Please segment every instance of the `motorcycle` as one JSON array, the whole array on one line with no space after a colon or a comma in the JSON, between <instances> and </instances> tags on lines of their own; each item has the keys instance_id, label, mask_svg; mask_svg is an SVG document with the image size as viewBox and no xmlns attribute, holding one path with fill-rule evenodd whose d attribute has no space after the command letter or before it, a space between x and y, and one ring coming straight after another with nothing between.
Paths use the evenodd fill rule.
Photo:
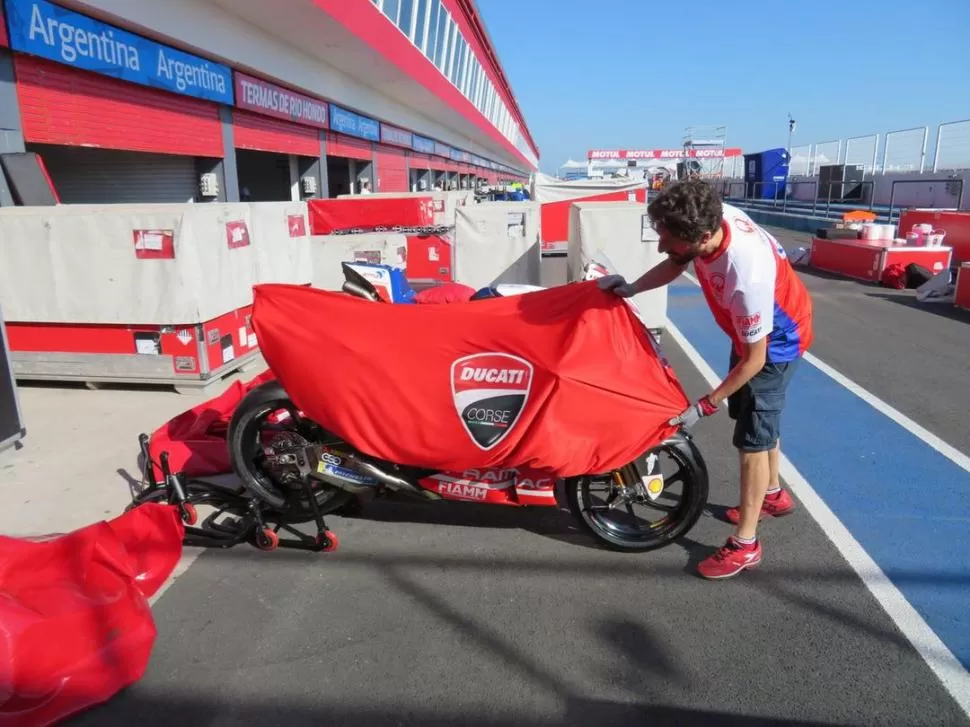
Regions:
<instances>
[{"instance_id":1,"label":"motorcycle","mask_svg":"<svg viewBox=\"0 0 970 727\"><path fill-rule=\"evenodd\" d=\"M704 459L689 433L683 429L615 471L593 473L560 479L549 473L516 466L446 472L409 467L367 456L303 415L277 380L268 380L249 391L233 412L227 433L230 462L239 483L230 484L189 479L170 470L165 452L156 464L164 477L156 483L151 464L155 464L146 434L139 438L149 487L132 504L164 501L180 506L186 525L186 544L227 547L246 542L266 552L284 547L326 552L336 550L340 541L325 523L326 515L358 511L363 498L395 494L426 501L538 507L565 507L583 530L607 548L627 552L644 552L664 547L686 534L696 523L708 499L708 473ZM373 263L343 263L343 292L379 304L414 303L414 293L394 268ZM537 286L494 286L478 291L473 298L526 294ZM608 274L613 266L601 255L586 267L585 281ZM197 529L197 505L209 505L217 510ZM644 523L634 511L641 506L659 511L658 519ZM295 526L312 523L316 533L308 535ZM662 357L655 334L647 331L656 352ZM635 303L627 301L641 322ZM281 540L280 530L294 537Z\"/></svg>"}]
</instances>

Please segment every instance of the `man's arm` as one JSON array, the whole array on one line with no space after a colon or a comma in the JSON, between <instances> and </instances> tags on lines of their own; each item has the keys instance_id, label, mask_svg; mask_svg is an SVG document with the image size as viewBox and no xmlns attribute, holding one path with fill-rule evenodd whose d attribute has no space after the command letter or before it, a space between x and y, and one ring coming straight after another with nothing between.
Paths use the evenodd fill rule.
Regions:
<instances>
[{"instance_id":1,"label":"man's arm","mask_svg":"<svg viewBox=\"0 0 970 727\"><path fill-rule=\"evenodd\" d=\"M668 257L656 265L631 284L636 293L640 293L660 287L671 282L684 272L687 266L678 264Z\"/></svg>"},{"instance_id":2,"label":"man's arm","mask_svg":"<svg viewBox=\"0 0 970 727\"><path fill-rule=\"evenodd\" d=\"M736 333L742 344L742 351L740 360L710 396L712 403L718 406L728 397L737 391L760 371L766 363L768 338L773 324L774 296L774 275L771 274L749 283L747 289L738 290L732 297L730 305L731 315Z\"/></svg>"},{"instance_id":3,"label":"man's arm","mask_svg":"<svg viewBox=\"0 0 970 727\"><path fill-rule=\"evenodd\" d=\"M744 344L743 352L740 360L716 389L710 395L711 403L715 406L720 406L722 402L741 388L765 366L768 340L767 335L756 341Z\"/></svg>"}]
</instances>

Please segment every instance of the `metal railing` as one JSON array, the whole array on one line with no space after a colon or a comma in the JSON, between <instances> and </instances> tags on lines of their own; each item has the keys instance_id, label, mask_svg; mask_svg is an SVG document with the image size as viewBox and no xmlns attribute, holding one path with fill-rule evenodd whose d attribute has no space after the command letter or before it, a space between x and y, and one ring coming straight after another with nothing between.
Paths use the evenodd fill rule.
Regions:
<instances>
[{"instance_id":1,"label":"metal railing","mask_svg":"<svg viewBox=\"0 0 970 727\"><path fill-rule=\"evenodd\" d=\"M961 178L950 179L950 178L928 180L924 179L916 180L893 180L890 195L889 210L888 214L891 223L893 221L893 217L895 210L896 189L898 185L927 184L935 183L949 185L956 184L959 188L957 195L957 202L955 208L939 208L942 209L954 209L958 210L962 208L964 196L964 180ZM905 208L901 205L899 209L901 212ZM931 204L929 209L936 209Z\"/></svg>"},{"instance_id":2,"label":"metal railing","mask_svg":"<svg viewBox=\"0 0 970 727\"><path fill-rule=\"evenodd\" d=\"M760 203L764 206L779 207L785 212L790 205L800 209L810 205L813 212L817 212L823 201L825 211L831 210L832 205L852 205L860 209L874 210L875 206L873 199L874 195L875 180L864 180L856 182L839 181L823 182L815 180L744 182L732 180L722 182L720 190L723 198ZM832 201L832 189L845 187L861 189L858 195L840 195L839 199ZM804 186L813 187L811 198L805 199L796 198L793 193L795 189ZM774 191L770 196L758 193L770 186ZM734 192L738 189L742 190L739 195Z\"/></svg>"},{"instance_id":3,"label":"metal railing","mask_svg":"<svg viewBox=\"0 0 970 727\"><path fill-rule=\"evenodd\" d=\"M893 172L933 172L970 169L970 119L938 123L933 137L933 127L929 125L807 144L791 145L791 175L817 176L821 165L836 164L860 164L866 167L867 174L885 174ZM931 151L930 141L935 138Z\"/></svg>"}]
</instances>

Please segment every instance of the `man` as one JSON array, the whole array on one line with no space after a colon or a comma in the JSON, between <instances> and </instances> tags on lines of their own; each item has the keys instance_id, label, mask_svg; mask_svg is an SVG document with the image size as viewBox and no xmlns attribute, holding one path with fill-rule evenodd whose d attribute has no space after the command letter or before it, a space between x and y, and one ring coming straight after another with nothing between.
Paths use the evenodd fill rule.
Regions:
<instances>
[{"instance_id":1,"label":"man","mask_svg":"<svg viewBox=\"0 0 970 727\"><path fill-rule=\"evenodd\" d=\"M718 324L732 340L729 374L713 391L672 421L690 428L702 417L711 416L727 399L730 418L735 420L733 443L740 453L741 505L727 510L726 517L738 527L726 544L696 567L702 577L714 579L731 577L760 563L763 551L755 533L763 516L780 516L793 512L795 505L789 493L781 488L778 475L780 423L787 386L800 358L812 343L812 302L778 242L740 210L722 203L715 189L701 178L678 183L661 192L648 206L648 213L659 236L659 250L668 257L631 284L618 275L601 278L598 285L625 298L672 282L692 263L706 300Z\"/></svg>"}]
</instances>

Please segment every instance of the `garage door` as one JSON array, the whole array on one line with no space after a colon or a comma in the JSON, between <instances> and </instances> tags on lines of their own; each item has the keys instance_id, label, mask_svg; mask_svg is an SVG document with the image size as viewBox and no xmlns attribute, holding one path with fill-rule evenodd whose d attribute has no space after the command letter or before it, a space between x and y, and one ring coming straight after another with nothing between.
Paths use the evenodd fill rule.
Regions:
<instances>
[{"instance_id":1,"label":"garage door","mask_svg":"<svg viewBox=\"0 0 970 727\"><path fill-rule=\"evenodd\" d=\"M25 140L29 142L74 146L89 146L125 150L221 158L223 154L222 134L217 104L148 88L29 56L16 55L15 72Z\"/></svg>"},{"instance_id":2,"label":"garage door","mask_svg":"<svg viewBox=\"0 0 970 727\"><path fill-rule=\"evenodd\" d=\"M379 146L377 167L378 187L378 192L408 192L408 178L406 157L403 150L391 147Z\"/></svg>"},{"instance_id":3,"label":"garage door","mask_svg":"<svg viewBox=\"0 0 970 727\"><path fill-rule=\"evenodd\" d=\"M194 157L90 148L28 144L28 150L37 152L44 162L51 180L64 204L152 203L184 203L194 201L197 189L197 178Z\"/></svg>"},{"instance_id":4,"label":"garage door","mask_svg":"<svg viewBox=\"0 0 970 727\"><path fill-rule=\"evenodd\" d=\"M350 158L371 161L373 157L371 142L358 139L334 132L327 133L327 155L330 156Z\"/></svg>"},{"instance_id":5,"label":"garage door","mask_svg":"<svg viewBox=\"0 0 970 727\"><path fill-rule=\"evenodd\" d=\"M271 118L243 110L233 109L234 144L236 148L313 157L318 157L320 153L319 133L317 129Z\"/></svg>"}]
</instances>

